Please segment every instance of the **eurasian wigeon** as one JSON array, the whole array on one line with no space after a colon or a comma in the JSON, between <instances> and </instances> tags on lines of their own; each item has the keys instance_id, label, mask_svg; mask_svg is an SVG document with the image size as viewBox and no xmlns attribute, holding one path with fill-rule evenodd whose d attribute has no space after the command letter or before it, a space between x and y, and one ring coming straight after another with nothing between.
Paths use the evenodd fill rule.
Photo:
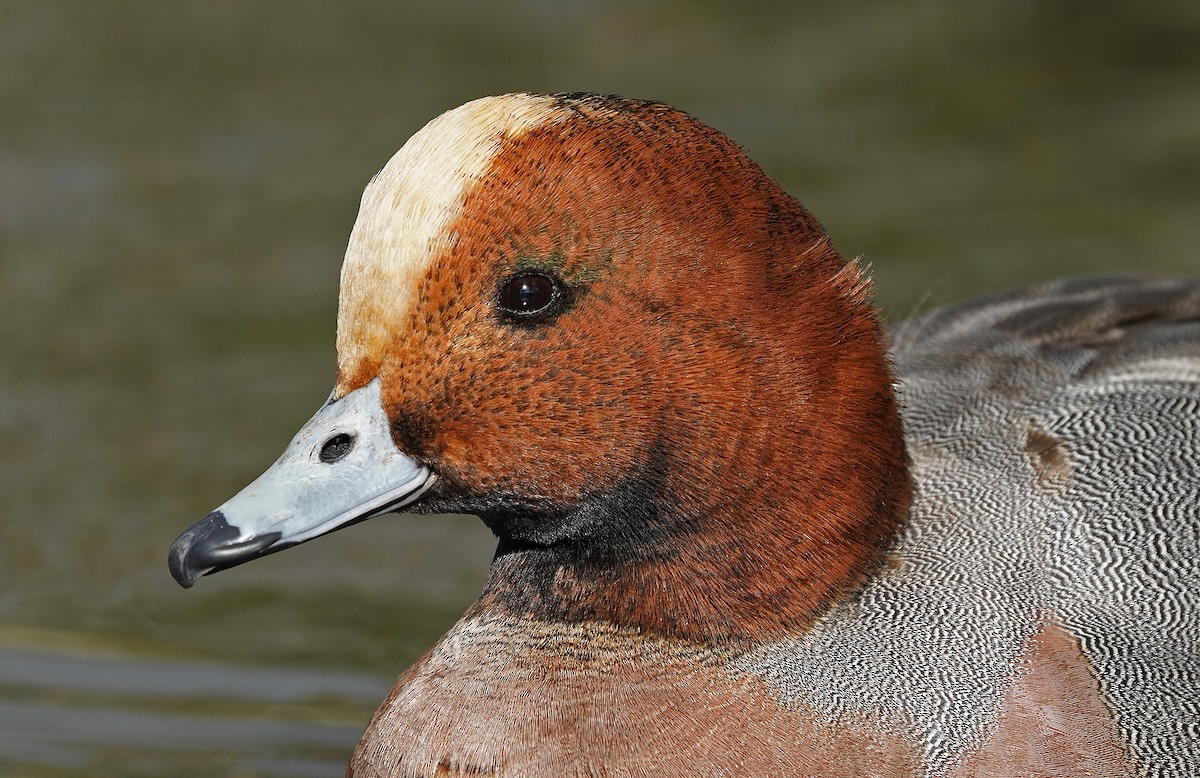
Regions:
<instances>
[{"instance_id":1,"label":"eurasian wigeon","mask_svg":"<svg viewBox=\"0 0 1200 778\"><path fill-rule=\"evenodd\" d=\"M941 309L883 332L862 268L841 258L814 217L722 134L665 104L583 94L517 94L471 101L421 129L367 186L343 266L337 330L337 378L331 397L262 477L180 536L170 550L170 570L181 584L388 511L476 513L499 538L483 594L451 631L403 675L359 742L347 775L977 777L1199 775L1200 759L1200 281L1113 279L1055 283Z\"/></svg>"}]
</instances>

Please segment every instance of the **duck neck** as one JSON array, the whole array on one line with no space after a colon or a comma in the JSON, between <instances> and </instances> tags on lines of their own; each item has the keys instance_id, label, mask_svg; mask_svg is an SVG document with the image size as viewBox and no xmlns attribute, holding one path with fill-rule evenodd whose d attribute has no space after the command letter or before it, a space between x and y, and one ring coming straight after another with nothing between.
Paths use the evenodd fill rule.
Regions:
<instances>
[{"instance_id":1,"label":"duck neck","mask_svg":"<svg viewBox=\"0 0 1200 778\"><path fill-rule=\"evenodd\" d=\"M830 608L854 594L883 559L906 514L910 487L908 462L884 337L853 264L847 292L814 298L811 305L823 305L810 326L770 323L747 333L748 341L783 345L777 353L751 355L744 370L722 372L704 407L664 402L662 432L637 467L614 488L589 498L572 523L575 531L551 543L539 545L501 539L483 594L469 615L501 613L564 623L599 622L642 632L709 644L768 641L801 633Z\"/></svg>"}]
</instances>

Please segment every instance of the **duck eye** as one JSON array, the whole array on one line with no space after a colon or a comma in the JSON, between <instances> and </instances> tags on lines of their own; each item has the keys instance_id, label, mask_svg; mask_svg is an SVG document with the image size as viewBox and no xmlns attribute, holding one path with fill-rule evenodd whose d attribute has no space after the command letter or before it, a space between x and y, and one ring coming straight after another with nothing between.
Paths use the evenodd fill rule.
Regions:
<instances>
[{"instance_id":1,"label":"duck eye","mask_svg":"<svg viewBox=\"0 0 1200 778\"><path fill-rule=\"evenodd\" d=\"M557 282L544 275L528 273L516 276L510 279L502 285L498 299L499 306L507 313L518 316L534 315L545 311L555 303L559 295Z\"/></svg>"},{"instance_id":2,"label":"duck eye","mask_svg":"<svg viewBox=\"0 0 1200 778\"><path fill-rule=\"evenodd\" d=\"M319 453L319 458L321 462L328 463L333 463L343 458L348 454L352 447L354 442L354 438L351 434L340 433L327 440L323 445Z\"/></svg>"}]
</instances>

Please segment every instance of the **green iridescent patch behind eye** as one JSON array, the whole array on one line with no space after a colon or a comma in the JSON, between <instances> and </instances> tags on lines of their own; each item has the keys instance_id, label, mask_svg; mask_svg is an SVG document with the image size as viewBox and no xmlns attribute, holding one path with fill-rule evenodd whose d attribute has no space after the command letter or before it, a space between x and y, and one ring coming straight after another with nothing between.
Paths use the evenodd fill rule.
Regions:
<instances>
[{"instance_id":1,"label":"green iridescent patch behind eye","mask_svg":"<svg viewBox=\"0 0 1200 778\"><path fill-rule=\"evenodd\" d=\"M540 272L555 275L578 290L582 290L608 273L611 269L613 257L611 249L605 249L592 261L573 261L568 268L567 255L558 251L547 254L523 253L517 256L513 265L513 273L530 272Z\"/></svg>"}]
</instances>

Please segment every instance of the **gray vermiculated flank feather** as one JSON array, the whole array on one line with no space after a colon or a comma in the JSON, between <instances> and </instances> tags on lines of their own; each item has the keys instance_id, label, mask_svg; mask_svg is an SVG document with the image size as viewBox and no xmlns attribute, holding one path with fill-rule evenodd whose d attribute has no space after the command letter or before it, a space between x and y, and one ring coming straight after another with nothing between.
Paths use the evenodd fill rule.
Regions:
<instances>
[{"instance_id":1,"label":"gray vermiculated flank feather","mask_svg":"<svg viewBox=\"0 0 1200 778\"><path fill-rule=\"evenodd\" d=\"M854 601L841 606L804 637L756 652L744 664L767 677L785 696L811 704L835 717L880 713L905 721L930 752L929 776L943 774L957 752L981 742L1012 679L1021 647L1047 618L1077 634L1141 769L1154 778L1188 778L1200 773L1200 281L1105 278L1060 282L971 301L904 322L893 332L894 354L916 482L910 522L895 548L896 565L876 577Z\"/></svg>"}]
</instances>

